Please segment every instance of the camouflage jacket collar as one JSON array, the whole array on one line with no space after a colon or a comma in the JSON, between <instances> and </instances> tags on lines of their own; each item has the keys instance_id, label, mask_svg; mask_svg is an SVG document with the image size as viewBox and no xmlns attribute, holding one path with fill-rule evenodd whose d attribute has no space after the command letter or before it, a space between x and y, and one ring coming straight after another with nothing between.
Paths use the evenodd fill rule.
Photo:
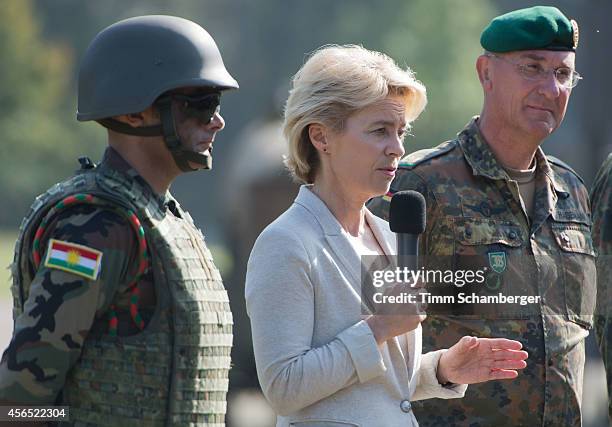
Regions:
<instances>
[{"instance_id":1,"label":"camouflage jacket collar","mask_svg":"<svg viewBox=\"0 0 612 427\"><path fill-rule=\"evenodd\" d=\"M550 184L555 194L565 193L569 194L569 189L567 185L564 181L556 179L555 174L548 160L544 154L541 148L538 148L535 158L536 158L537 165L536 169L537 173L546 178Z\"/></svg>"},{"instance_id":2,"label":"camouflage jacket collar","mask_svg":"<svg viewBox=\"0 0 612 427\"><path fill-rule=\"evenodd\" d=\"M475 116L458 135L458 140L466 160L473 170L474 175L481 175L494 180L502 180L509 181L510 178L507 173L497 160L481 132L478 126L478 122L479 116ZM538 148L535 154L535 158L537 166L536 169L538 176L545 176L556 193L567 193L568 189L562 183L555 179L554 173L548 161L541 148Z\"/></svg>"},{"instance_id":3,"label":"camouflage jacket collar","mask_svg":"<svg viewBox=\"0 0 612 427\"><path fill-rule=\"evenodd\" d=\"M458 140L464 154L466 160L473 170L474 175L481 175L494 180L509 180L509 177L501 165L499 164L480 130L477 123L479 117L475 116L458 135Z\"/></svg>"},{"instance_id":4,"label":"camouflage jacket collar","mask_svg":"<svg viewBox=\"0 0 612 427\"><path fill-rule=\"evenodd\" d=\"M98 167L101 171L108 169L122 174L137 182L144 190L148 194L158 201L161 208L171 204L175 204L176 202L168 191L163 195L156 193L146 180L115 150L111 147L107 147L105 151L101 162Z\"/></svg>"}]
</instances>

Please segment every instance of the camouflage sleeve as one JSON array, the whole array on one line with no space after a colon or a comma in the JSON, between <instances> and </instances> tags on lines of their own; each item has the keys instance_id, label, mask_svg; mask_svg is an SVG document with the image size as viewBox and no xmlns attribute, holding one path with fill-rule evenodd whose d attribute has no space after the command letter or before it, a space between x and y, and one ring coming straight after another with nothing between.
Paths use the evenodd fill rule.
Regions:
<instances>
[{"instance_id":1,"label":"camouflage sleeve","mask_svg":"<svg viewBox=\"0 0 612 427\"><path fill-rule=\"evenodd\" d=\"M79 205L61 213L55 221L49 225L40 248L49 248L53 238L66 243L66 248L76 245L101 252L100 273L94 281L77 272L41 264L34 278L22 313L16 318L12 338L0 361L0 402L9 402L23 404L53 404L62 390L67 373L79 358L82 345L96 317L103 316L117 289L124 283L136 251L135 237L126 220L116 213L89 205ZM47 249L42 259L46 259Z\"/></svg>"},{"instance_id":2,"label":"camouflage sleeve","mask_svg":"<svg viewBox=\"0 0 612 427\"><path fill-rule=\"evenodd\" d=\"M386 195L373 198L368 201L366 205L369 210L375 215L385 220L385 221L389 221L389 217L390 201L394 192L392 187Z\"/></svg>"},{"instance_id":3,"label":"camouflage sleeve","mask_svg":"<svg viewBox=\"0 0 612 427\"><path fill-rule=\"evenodd\" d=\"M591 193L591 197L593 221L593 235L594 241L600 253L608 255L612 254L612 153L603 164L595 179Z\"/></svg>"},{"instance_id":4,"label":"camouflage sleeve","mask_svg":"<svg viewBox=\"0 0 612 427\"><path fill-rule=\"evenodd\" d=\"M610 155L602 166L597 175L591 193L593 224L593 240L598 250L597 271L598 276L597 285L598 290L595 327L596 338L601 352L606 370L609 400L609 415L612 422L612 308L610 304L612 296L612 155Z\"/></svg>"}]
</instances>

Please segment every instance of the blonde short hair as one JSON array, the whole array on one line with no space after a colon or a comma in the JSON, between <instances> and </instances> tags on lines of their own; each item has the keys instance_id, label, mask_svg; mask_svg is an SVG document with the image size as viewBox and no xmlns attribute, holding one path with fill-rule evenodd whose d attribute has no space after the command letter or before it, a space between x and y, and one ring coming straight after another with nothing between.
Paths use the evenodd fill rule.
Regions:
<instances>
[{"instance_id":1,"label":"blonde short hair","mask_svg":"<svg viewBox=\"0 0 612 427\"><path fill-rule=\"evenodd\" d=\"M292 79L292 87L285 107L283 133L289 144L288 154L285 159L285 164L296 181L303 183L312 183L318 170L320 162L317 151L310 141L308 130L310 124L319 123L339 132L343 130L345 121L356 112L386 98L390 94L397 94L404 97L406 105L405 118L408 123L414 121L424 109L427 102L425 86L414 78L414 74L410 68L402 69L387 55L355 45L328 45L320 48L313 53Z\"/></svg>"}]
</instances>

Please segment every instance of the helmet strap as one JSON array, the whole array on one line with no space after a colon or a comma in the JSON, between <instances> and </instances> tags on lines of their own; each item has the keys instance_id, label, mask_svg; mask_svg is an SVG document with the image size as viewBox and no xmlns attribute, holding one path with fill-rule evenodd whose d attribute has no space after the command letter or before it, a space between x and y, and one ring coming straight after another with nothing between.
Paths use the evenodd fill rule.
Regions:
<instances>
[{"instance_id":1,"label":"helmet strap","mask_svg":"<svg viewBox=\"0 0 612 427\"><path fill-rule=\"evenodd\" d=\"M165 143L173 158L178 167L184 172L190 172L202 169L212 169L212 158L209 153L203 154L188 150L183 147L177 132L174 117L172 111L172 98L169 96L165 96L158 99L156 103L160 113L161 123L161 127ZM189 163L191 162L203 166L200 168L193 168Z\"/></svg>"}]
</instances>

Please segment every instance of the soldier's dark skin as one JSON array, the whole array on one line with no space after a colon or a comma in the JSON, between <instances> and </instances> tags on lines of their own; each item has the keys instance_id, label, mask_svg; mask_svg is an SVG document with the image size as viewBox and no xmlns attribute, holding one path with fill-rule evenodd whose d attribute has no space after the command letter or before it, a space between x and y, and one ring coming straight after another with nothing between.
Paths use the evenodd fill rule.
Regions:
<instances>
[{"instance_id":1,"label":"soldier's dark skin","mask_svg":"<svg viewBox=\"0 0 612 427\"><path fill-rule=\"evenodd\" d=\"M97 281L88 280L71 273L42 266L38 269L25 306L25 312L17 319L13 336L0 364L0 403L51 405L56 401L67 372L79 357L80 347L95 320L108 315L108 308L112 301L118 308L120 333L128 334L138 332L129 317L129 294L127 287L137 265L135 235L125 219L112 211L87 205L82 205L62 211L47 229L40 246L46 250L49 237L90 247L103 252L101 273ZM141 137L123 134L108 129L109 147L107 157L118 170L143 181L159 198L162 203L172 181L182 173L169 152L162 137ZM173 105L178 134L186 147L201 153L210 151L217 132L224 128L225 122L218 111L208 123L204 123ZM113 117L118 121L134 127L146 127L160 124L158 108L152 106L141 112ZM140 304L145 319L153 311L155 300L151 276L144 276L142 280ZM2 371L21 368L18 380ZM192 94L199 89L187 87L175 90L182 94ZM71 321L58 322L60 317ZM193 163L194 168L202 167Z\"/></svg>"}]
</instances>

